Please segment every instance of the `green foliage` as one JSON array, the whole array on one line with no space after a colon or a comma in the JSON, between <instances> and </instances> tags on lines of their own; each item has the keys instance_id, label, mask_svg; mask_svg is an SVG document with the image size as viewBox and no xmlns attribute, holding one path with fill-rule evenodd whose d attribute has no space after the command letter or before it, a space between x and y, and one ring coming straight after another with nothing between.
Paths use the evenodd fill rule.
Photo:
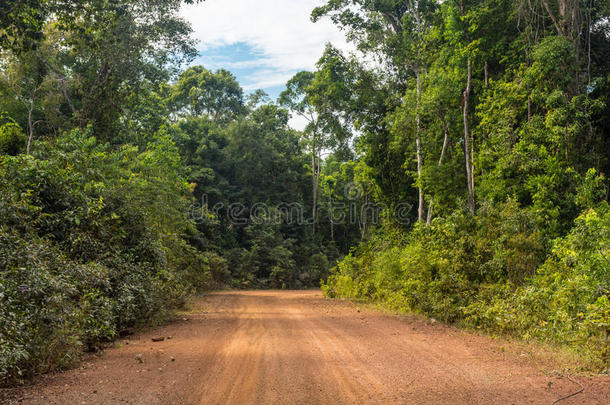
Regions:
<instances>
[{"instance_id":1,"label":"green foliage","mask_svg":"<svg viewBox=\"0 0 610 405\"><path fill-rule=\"evenodd\" d=\"M6 154L15 156L24 150L26 145L26 137L20 126L14 123L4 123L0 128L0 154Z\"/></svg>"},{"instance_id":2,"label":"green foliage","mask_svg":"<svg viewBox=\"0 0 610 405\"><path fill-rule=\"evenodd\" d=\"M133 98L145 95L171 77L182 63L192 58L195 52L190 26L178 16L181 0L147 0L125 1L85 0L71 1L59 0L31 1L4 1L0 13L0 42L5 42L5 18L24 21L36 31L36 46L17 45L17 51L3 53L1 60L10 62L12 69L1 69L0 82L8 76L17 76L10 80L20 104L37 111L33 122L42 121L49 127L44 133L71 129L77 126L81 128L91 125L94 134L98 139L115 140L122 129L126 114L134 112ZM25 128L29 112L21 111L20 116L12 117ZM27 31L18 33L25 40L31 36ZM15 31L23 31L24 27L15 24ZM5 7L10 14L4 16Z\"/></svg>"},{"instance_id":3,"label":"green foliage","mask_svg":"<svg viewBox=\"0 0 610 405\"><path fill-rule=\"evenodd\" d=\"M219 70L213 73L200 66L195 66L189 68L180 75L177 82L173 87L170 99L173 109L179 113L196 116L205 114L216 122L227 121L244 113L243 91L232 74L224 69Z\"/></svg>"},{"instance_id":4,"label":"green foliage","mask_svg":"<svg viewBox=\"0 0 610 405\"><path fill-rule=\"evenodd\" d=\"M302 288L319 285L320 280L327 276L333 251L322 251L315 243L303 241L286 237L282 231L285 226L285 212L275 209L270 210L250 219L250 223L244 229L246 236L247 245L242 248L234 249L227 253L231 277L227 283L235 288Z\"/></svg>"},{"instance_id":5,"label":"green foliage","mask_svg":"<svg viewBox=\"0 0 610 405\"><path fill-rule=\"evenodd\" d=\"M527 284L514 290L508 289L496 296L489 296L467 308L466 312L470 324L500 332L513 334L526 338L534 338L546 340L555 343L566 343L593 355L603 363L608 361L607 347L608 343L608 298L610 274L610 263L607 258L609 246L610 217L606 206L596 211L590 210L581 215L569 235L555 241L552 253Z\"/></svg>"},{"instance_id":6,"label":"green foliage","mask_svg":"<svg viewBox=\"0 0 610 405\"><path fill-rule=\"evenodd\" d=\"M35 46L38 40L42 39L42 28L46 11L46 0L5 0L0 6L0 46L3 48L11 48L18 52Z\"/></svg>"},{"instance_id":7,"label":"green foliage","mask_svg":"<svg viewBox=\"0 0 610 405\"><path fill-rule=\"evenodd\" d=\"M326 107L338 116L347 116L359 132L360 178L372 183L372 198L387 205L382 215L387 222L339 263L322 287L327 295L378 301L394 309L419 312L450 322L515 336L565 344L602 362L608 362L608 273L607 248L608 154L609 136L608 58L599 56L609 49L607 7L580 3L534 2L526 6L505 0L457 2L329 0L312 12L314 21L328 15L368 57L381 61L373 70L354 60L342 80L350 96L347 103L332 103L343 87L318 87ZM396 206L418 203L418 223L409 227L391 226ZM340 57L333 57L315 73L327 78ZM328 184L338 182L333 175Z\"/></svg>"},{"instance_id":8,"label":"green foliage","mask_svg":"<svg viewBox=\"0 0 610 405\"><path fill-rule=\"evenodd\" d=\"M327 0L312 11L314 22L328 15L364 55L345 55L329 44L312 72L298 72L274 105L261 90L246 96L234 75L223 69L212 72L198 65L178 70L196 54L189 25L179 17L180 0L20 0L0 3L0 109L3 113L0 138L0 384L22 381L38 373L73 365L83 350L96 350L113 337L137 325L159 321L195 290L213 287L300 288L321 284L327 295L378 301L392 308L420 312L445 321L505 334L568 344L603 361L608 361L609 217L607 205L610 137L609 9L596 3L567 2L564 8L502 0L453 2L388 0ZM303 132L289 128L290 113L308 120ZM329 275L328 268L359 243Z\"/></svg>"},{"instance_id":9,"label":"green foliage","mask_svg":"<svg viewBox=\"0 0 610 405\"><path fill-rule=\"evenodd\" d=\"M289 112L270 102L261 90L250 96L246 106L242 89L231 72L221 69L213 73L197 65L179 74L180 65L195 55L190 27L178 15L181 0L108 1L104 0L5 1L0 7L0 111L4 111L0 135L0 385L22 382L36 374L76 364L83 350L97 350L114 337L140 325L158 322L183 303L190 293L215 287L301 288L318 284L340 252L333 242L327 245L328 233L314 235L304 224L304 211L311 212L307 159L303 151L312 139L288 127ZM328 67L316 83L321 95L332 94L334 106L350 95L337 82L348 73L340 55L327 52ZM329 146L331 130L339 128L325 97L318 97L317 104L327 106L324 121ZM338 228L343 252L348 249L354 229ZM343 160L353 156L346 142L342 142ZM268 204L270 211L261 215L250 209ZM314 149L321 169L320 144ZM287 212L297 205L301 212Z\"/></svg>"},{"instance_id":10,"label":"green foliage","mask_svg":"<svg viewBox=\"0 0 610 405\"><path fill-rule=\"evenodd\" d=\"M409 234L405 243L387 244L381 235L358 248L355 253L344 258L322 286L327 296L366 299L380 302L394 310L419 312L444 321L503 334L567 345L595 359L602 365L608 361L608 298L610 274L609 250L610 246L610 211L606 206L586 212L577 219L574 227L568 236L555 240L547 261L542 260L547 256L535 216L512 201L501 208L484 207L475 217L460 215L434 221L431 227L416 226Z\"/></svg>"},{"instance_id":11,"label":"green foliage","mask_svg":"<svg viewBox=\"0 0 610 405\"><path fill-rule=\"evenodd\" d=\"M115 335L115 323L111 300L103 293L109 290L108 271L102 264L80 264L70 260L48 242L34 237L24 238L15 234L2 231L0 235L0 308L3 327L0 336L0 384L30 377L34 374L73 365L84 348L92 348Z\"/></svg>"},{"instance_id":12,"label":"green foliage","mask_svg":"<svg viewBox=\"0 0 610 405\"><path fill-rule=\"evenodd\" d=\"M161 135L142 152L128 145L114 151L79 131L73 131L53 143L41 144L33 150L34 156L3 157L0 176L0 304L3 326L0 336L0 351L3 355L0 367L1 383L21 380L38 373L75 364L82 350L94 350L124 329L161 319L168 310L182 305L188 293L196 288L206 288L209 284L209 260L185 241L184 236L195 229L184 217L187 191L181 176L177 150L168 138Z\"/></svg>"},{"instance_id":13,"label":"green foliage","mask_svg":"<svg viewBox=\"0 0 610 405\"><path fill-rule=\"evenodd\" d=\"M182 112L186 115L168 129L180 152L197 203L198 229L197 245L217 256L217 260L211 260L213 283L238 288L298 288L317 285L339 253L335 249L323 247L330 233L326 233L316 241L305 228L305 210L310 213L308 205L309 187L301 134L288 127L289 112L277 105L262 103L264 94L255 94L245 111L238 109L231 114L216 119L212 113L194 117L187 109ZM186 81L180 84L188 94Z\"/></svg>"}]
</instances>

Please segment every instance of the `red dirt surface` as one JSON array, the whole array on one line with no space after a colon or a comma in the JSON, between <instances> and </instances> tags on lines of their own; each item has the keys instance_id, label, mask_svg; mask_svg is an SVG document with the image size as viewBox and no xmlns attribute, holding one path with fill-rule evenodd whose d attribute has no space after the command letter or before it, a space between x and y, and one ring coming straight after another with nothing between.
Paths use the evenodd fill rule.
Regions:
<instances>
[{"instance_id":1,"label":"red dirt surface","mask_svg":"<svg viewBox=\"0 0 610 405\"><path fill-rule=\"evenodd\" d=\"M585 387L583 392L564 400L558 404L610 404L610 377L564 377L544 372L552 370L530 358L502 348L502 342L426 321L384 314L374 310L360 309L353 303L324 299L318 291L217 292L195 302L194 309L177 322L139 333L121 341L123 346L106 350L100 358L92 356L78 369L44 376L28 387L0 391L0 402L34 404L382 404L548 404ZM159 343L151 340L161 337L166 338Z\"/></svg>"}]
</instances>

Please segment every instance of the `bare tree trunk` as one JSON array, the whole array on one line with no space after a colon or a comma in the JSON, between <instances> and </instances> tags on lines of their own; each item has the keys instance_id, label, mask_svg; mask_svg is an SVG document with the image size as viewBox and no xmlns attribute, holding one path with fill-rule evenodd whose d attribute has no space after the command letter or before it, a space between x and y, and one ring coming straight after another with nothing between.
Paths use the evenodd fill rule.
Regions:
<instances>
[{"instance_id":1,"label":"bare tree trunk","mask_svg":"<svg viewBox=\"0 0 610 405\"><path fill-rule=\"evenodd\" d=\"M449 141L449 133L448 126L445 119L444 113L441 113L441 119L443 123L444 133L444 137L443 144L438 164L439 169L442 165ZM429 225L431 224L433 210L434 202L434 197L433 195L429 203L426 223Z\"/></svg>"},{"instance_id":2,"label":"bare tree trunk","mask_svg":"<svg viewBox=\"0 0 610 405\"><path fill-rule=\"evenodd\" d=\"M332 192L331 190L329 197L329 206L330 226L330 231L331 241L334 241L334 215L332 201Z\"/></svg>"},{"instance_id":3,"label":"bare tree trunk","mask_svg":"<svg viewBox=\"0 0 610 405\"><path fill-rule=\"evenodd\" d=\"M465 158L466 172L468 191L468 208L473 214L475 211L474 177L472 164L470 132L469 128L468 113L469 102L471 89L471 81L472 77L471 60L468 58L467 73L467 81L466 88L463 94L463 111L464 133L464 144Z\"/></svg>"},{"instance_id":4,"label":"bare tree trunk","mask_svg":"<svg viewBox=\"0 0 610 405\"><path fill-rule=\"evenodd\" d=\"M367 214L368 200L368 196L366 195L365 194L363 208L361 211L361 241L364 241L366 233L367 227Z\"/></svg>"},{"instance_id":5,"label":"bare tree trunk","mask_svg":"<svg viewBox=\"0 0 610 405\"><path fill-rule=\"evenodd\" d=\"M315 236L316 228L316 224L317 202L317 189L316 162L315 143L312 147L312 232Z\"/></svg>"},{"instance_id":6,"label":"bare tree trunk","mask_svg":"<svg viewBox=\"0 0 610 405\"><path fill-rule=\"evenodd\" d=\"M428 210L426 222L427 225L431 225L432 218L432 214L434 202L434 196L432 196L429 203L428 208Z\"/></svg>"},{"instance_id":7,"label":"bare tree trunk","mask_svg":"<svg viewBox=\"0 0 610 405\"><path fill-rule=\"evenodd\" d=\"M488 88L489 86L489 76L488 65L488 61L486 60L484 65L485 83L485 87Z\"/></svg>"},{"instance_id":8,"label":"bare tree trunk","mask_svg":"<svg viewBox=\"0 0 610 405\"><path fill-rule=\"evenodd\" d=\"M421 143L420 137L418 135L416 139L417 156L417 160L418 186L418 221L423 221L424 217L424 196L423 189L421 184L422 168Z\"/></svg>"},{"instance_id":9,"label":"bare tree trunk","mask_svg":"<svg viewBox=\"0 0 610 405\"><path fill-rule=\"evenodd\" d=\"M547 0L542 0L542 2L545 8L555 27L557 31L560 35L564 35L565 34L562 28L564 28L562 26L556 17L549 4Z\"/></svg>"},{"instance_id":10,"label":"bare tree trunk","mask_svg":"<svg viewBox=\"0 0 610 405\"><path fill-rule=\"evenodd\" d=\"M73 103L63 80L62 81L62 92L66 100L73 115L76 114L76 109Z\"/></svg>"},{"instance_id":11,"label":"bare tree trunk","mask_svg":"<svg viewBox=\"0 0 610 405\"><path fill-rule=\"evenodd\" d=\"M76 113L76 109L68 92L66 85L66 78L62 72L57 68L47 61L45 64L48 68L56 74L58 80L61 84L61 90L63 95L66 100L73 115Z\"/></svg>"},{"instance_id":12,"label":"bare tree trunk","mask_svg":"<svg viewBox=\"0 0 610 405\"><path fill-rule=\"evenodd\" d=\"M474 174L476 169L475 166L475 158L474 147L476 140L475 136L471 133L470 145L471 149L470 157L471 161L471 182L473 193L473 198L474 200L475 180L475 176Z\"/></svg>"},{"instance_id":13,"label":"bare tree trunk","mask_svg":"<svg viewBox=\"0 0 610 405\"><path fill-rule=\"evenodd\" d=\"M314 236L316 231L317 213L318 196L319 186L319 181L321 170L321 152L320 147L316 148L315 141L314 137L312 144L312 197L313 201L312 208L312 215L313 219L312 224L312 229Z\"/></svg>"},{"instance_id":14,"label":"bare tree trunk","mask_svg":"<svg viewBox=\"0 0 610 405\"><path fill-rule=\"evenodd\" d=\"M416 71L417 84L416 93L416 146L417 162L418 184L418 221L424 221L424 196L422 184L423 158L421 148L421 135L420 126L421 122L420 109L421 85L421 79L420 72Z\"/></svg>"},{"instance_id":15,"label":"bare tree trunk","mask_svg":"<svg viewBox=\"0 0 610 405\"><path fill-rule=\"evenodd\" d=\"M548 0L541 0L544 7L553 24L555 27L558 34L568 39L573 44L575 52L575 56L578 64L580 64L581 58L581 51L580 47L581 43L580 38L582 34L582 31L580 15L580 1L574 0L557 0L557 7L558 15L556 15ZM577 68L576 77L577 83L579 79L579 71Z\"/></svg>"}]
</instances>

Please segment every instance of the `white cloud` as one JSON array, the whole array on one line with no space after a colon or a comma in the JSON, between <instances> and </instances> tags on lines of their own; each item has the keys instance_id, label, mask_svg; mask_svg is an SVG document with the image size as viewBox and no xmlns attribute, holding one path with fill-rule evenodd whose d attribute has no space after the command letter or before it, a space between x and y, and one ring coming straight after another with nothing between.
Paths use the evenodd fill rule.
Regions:
<instances>
[{"instance_id":1,"label":"white cloud","mask_svg":"<svg viewBox=\"0 0 610 405\"><path fill-rule=\"evenodd\" d=\"M260 69L248 74L247 77L250 83L247 83L242 86L246 92L258 89L264 89L274 87L280 85L284 85L287 81L291 79L295 72L296 71L280 71L269 69Z\"/></svg>"},{"instance_id":2,"label":"white cloud","mask_svg":"<svg viewBox=\"0 0 610 405\"><path fill-rule=\"evenodd\" d=\"M248 68L253 70L247 78L249 83L245 83L246 89L264 88L283 84L296 72L302 70L312 70L323 51L325 44L329 42L341 49L350 49L346 43L343 33L326 18L314 24L310 19L311 12L315 7L325 3L323 0L207 0L202 3L184 6L180 14L193 25L195 37L200 41L199 47L204 51L208 48L243 43L250 45L255 51L254 59L240 62L230 62L223 65L227 68Z\"/></svg>"},{"instance_id":3,"label":"white cloud","mask_svg":"<svg viewBox=\"0 0 610 405\"><path fill-rule=\"evenodd\" d=\"M290 119L289 121L289 125L293 128L300 131L304 130L307 125L309 122L307 119L299 115L295 114L293 114Z\"/></svg>"}]
</instances>

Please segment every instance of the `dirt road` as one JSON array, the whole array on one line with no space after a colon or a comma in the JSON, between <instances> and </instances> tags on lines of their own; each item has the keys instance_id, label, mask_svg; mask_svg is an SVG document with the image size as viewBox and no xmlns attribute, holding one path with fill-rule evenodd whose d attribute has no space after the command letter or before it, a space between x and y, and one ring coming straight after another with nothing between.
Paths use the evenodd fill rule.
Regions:
<instances>
[{"instance_id":1,"label":"dirt road","mask_svg":"<svg viewBox=\"0 0 610 405\"><path fill-rule=\"evenodd\" d=\"M180 321L121 340L122 346L108 350L99 358L90 358L82 368L43 377L30 387L0 393L4 401L37 404L323 404L331 403L346 404L514 404L535 403L548 404L583 387L583 391L559 404L610 404L610 377L562 377L544 372L544 366L526 357L502 348L503 343L438 324L388 315L358 307L352 303L323 299L319 292L216 292L196 302L194 309ZM153 342L156 337L164 337L165 341Z\"/></svg>"}]
</instances>

